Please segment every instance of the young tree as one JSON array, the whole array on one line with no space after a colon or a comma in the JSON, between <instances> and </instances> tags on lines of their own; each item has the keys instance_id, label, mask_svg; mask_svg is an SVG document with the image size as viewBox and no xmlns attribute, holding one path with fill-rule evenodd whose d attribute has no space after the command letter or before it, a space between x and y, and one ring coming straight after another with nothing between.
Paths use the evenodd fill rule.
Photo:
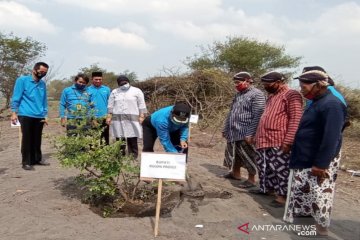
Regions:
<instances>
[{"instance_id":1,"label":"young tree","mask_svg":"<svg viewBox=\"0 0 360 240\"><path fill-rule=\"evenodd\" d=\"M8 108L10 104L10 100L15 82L16 79L21 75L31 73L32 65L36 59L44 55L46 50L46 46L42 43L34 40L29 37L23 39L12 34L7 35L0 33L0 91L5 99L5 108Z\"/></svg>"},{"instance_id":2,"label":"young tree","mask_svg":"<svg viewBox=\"0 0 360 240\"><path fill-rule=\"evenodd\" d=\"M233 73L241 71L245 71L249 72L255 76L258 76L274 69L282 69L298 67L301 57L293 57L285 53L285 47L274 45L267 41L266 42L262 42L244 37L228 37L225 42L215 42L207 47L201 47L201 54L193 57L188 57L185 64L193 70L200 70L212 68L218 68L226 72Z\"/></svg>"}]
</instances>

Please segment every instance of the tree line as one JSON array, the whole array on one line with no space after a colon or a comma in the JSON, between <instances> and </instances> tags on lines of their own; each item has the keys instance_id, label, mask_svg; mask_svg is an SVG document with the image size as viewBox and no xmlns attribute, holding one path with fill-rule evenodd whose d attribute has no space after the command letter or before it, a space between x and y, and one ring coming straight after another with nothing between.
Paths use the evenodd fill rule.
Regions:
<instances>
[{"instance_id":1,"label":"tree line","mask_svg":"<svg viewBox=\"0 0 360 240\"><path fill-rule=\"evenodd\" d=\"M240 37L228 37L224 42L216 41L209 45L200 47L200 52L186 58L183 63L189 68L188 72L180 74L170 72L168 77L152 77L144 81L139 81L135 72L127 70L121 73L128 76L132 83L142 88L148 101L156 108L166 103L171 98L182 98L187 101L200 111L210 110L215 108L217 102L221 101L224 106L228 106L228 96L232 94L234 90L230 78L239 71L246 71L252 74L255 79L270 70L281 69L289 78L300 64L302 57L288 55L284 46L274 44L268 41L262 41L242 36ZM4 34L0 32L0 93L5 100L4 109L9 108L10 102L15 81L20 75L29 74L35 61L39 60L45 55L47 48L45 44L31 38L32 37L21 38L12 34ZM49 73L46 79L49 98L55 100L59 99L64 88L73 84L73 75L65 79L54 79L55 73ZM338 86L349 103L349 111L351 119L360 119L360 98L357 90ZM102 71L104 76L103 83L113 89L117 87L116 78L120 73L115 73L102 68L97 64L93 64L87 67L80 68L79 71L90 76L92 71Z\"/></svg>"}]
</instances>

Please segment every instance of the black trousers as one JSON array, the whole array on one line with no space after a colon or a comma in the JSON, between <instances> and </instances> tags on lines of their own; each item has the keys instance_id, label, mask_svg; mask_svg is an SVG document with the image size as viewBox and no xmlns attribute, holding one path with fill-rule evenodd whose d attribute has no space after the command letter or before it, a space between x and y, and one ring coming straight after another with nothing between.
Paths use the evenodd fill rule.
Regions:
<instances>
[{"instance_id":1,"label":"black trousers","mask_svg":"<svg viewBox=\"0 0 360 240\"><path fill-rule=\"evenodd\" d=\"M106 124L106 119L101 119L97 121L100 121L101 125L101 126L103 129L103 131L101 135L101 139L104 139L107 146L108 144L109 146L109 126L110 125Z\"/></svg>"},{"instance_id":2,"label":"black trousers","mask_svg":"<svg viewBox=\"0 0 360 240\"><path fill-rule=\"evenodd\" d=\"M121 153L124 157L126 154L125 149L126 151L126 145L127 147L128 155L131 156L131 155L136 159L138 156L138 150L137 137L134 137L130 138L116 138L116 141L120 141L119 140L123 141L123 143L121 146Z\"/></svg>"},{"instance_id":3,"label":"black trousers","mask_svg":"<svg viewBox=\"0 0 360 240\"><path fill-rule=\"evenodd\" d=\"M44 122L40 122L45 118L35 118L23 116L19 116L18 118L21 125L22 137L21 151L22 155L22 165L33 165L39 163L42 159L41 144L42 138L42 134Z\"/></svg>"},{"instance_id":4,"label":"black trousers","mask_svg":"<svg viewBox=\"0 0 360 240\"><path fill-rule=\"evenodd\" d=\"M151 122L151 116L149 116L144 119L142 126L143 128L143 152L154 152L154 146L155 142L158 137L156 130L152 125ZM170 140L175 147L180 145L180 130L178 130L173 132L169 133L170 137ZM187 149L184 149L183 153L187 153Z\"/></svg>"}]
</instances>

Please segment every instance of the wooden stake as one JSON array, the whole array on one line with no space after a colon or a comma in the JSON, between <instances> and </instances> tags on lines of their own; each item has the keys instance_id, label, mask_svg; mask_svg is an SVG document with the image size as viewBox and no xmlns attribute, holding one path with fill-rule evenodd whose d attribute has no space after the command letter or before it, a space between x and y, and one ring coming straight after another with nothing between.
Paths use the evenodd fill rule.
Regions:
<instances>
[{"instance_id":1,"label":"wooden stake","mask_svg":"<svg viewBox=\"0 0 360 240\"><path fill-rule=\"evenodd\" d=\"M154 233L155 237L158 236L159 221L160 215L161 204L162 188L162 179L159 179L158 186L158 192L156 208L156 215L155 224Z\"/></svg>"}]
</instances>

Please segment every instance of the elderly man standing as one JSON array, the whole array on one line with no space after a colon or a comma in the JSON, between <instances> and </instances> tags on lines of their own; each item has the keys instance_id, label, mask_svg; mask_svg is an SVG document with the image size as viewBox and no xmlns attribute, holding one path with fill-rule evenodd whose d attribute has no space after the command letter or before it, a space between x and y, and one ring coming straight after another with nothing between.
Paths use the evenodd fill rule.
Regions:
<instances>
[{"instance_id":1,"label":"elderly man standing","mask_svg":"<svg viewBox=\"0 0 360 240\"><path fill-rule=\"evenodd\" d=\"M249 191L253 193L264 194L270 194L271 191L275 191L277 197L270 205L274 207L281 207L285 206L286 197L289 172L289 165L290 150L301 118L303 102L301 94L298 92L289 88L285 81L283 74L276 72L270 72L261 77L262 84L268 93L268 97L263 115L261 117L256 136L257 161L260 181L260 190Z\"/></svg>"},{"instance_id":2,"label":"elderly man standing","mask_svg":"<svg viewBox=\"0 0 360 240\"><path fill-rule=\"evenodd\" d=\"M312 104L305 111L302 117L292 150L290 161L290 173L289 190L284 217L284 221L293 222L294 216L312 216L317 223L317 231L318 235L328 235L327 229L330 224L330 216L332 208L335 189L335 183L340 157L340 150L342 142L342 132L347 113L345 104L327 88L328 84L328 75L322 71L313 70L304 73L297 78L300 82L301 92L306 99L312 100Z\"/></svg>"},{"instance_id":3,"label":"elderly man standing","mask_svg":"<svg viewBox=\"0 0 360 240\"><path fill-rule=\"evenodd\" d=\"M230 111L225 121L223 136L227 141L227 145L225 153L224 165L230 168L230 172L224 176L225 178L240 179L241 177L240 167L246 168L248 175L248 179L239 186L245 188L251 187L255 185L256 165L255 159L256 153L254 146L253 146L255 133L261 116L264 110L265 104L265 97L262 91L252 86L253 81L251 75L246 72L238 72L233 78L235 87L237 91L231 106Z\"/></svg>"}]
</instances>

